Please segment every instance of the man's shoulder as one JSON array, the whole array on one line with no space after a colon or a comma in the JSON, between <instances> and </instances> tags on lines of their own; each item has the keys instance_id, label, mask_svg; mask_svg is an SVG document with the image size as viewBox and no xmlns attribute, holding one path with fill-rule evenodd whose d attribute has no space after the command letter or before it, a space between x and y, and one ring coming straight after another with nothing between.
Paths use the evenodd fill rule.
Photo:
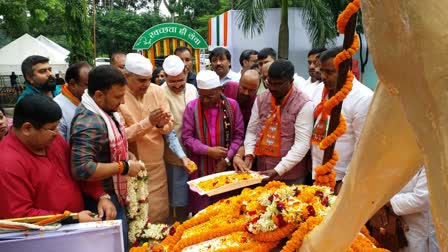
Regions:
<instances>
[{"instance_id":1,"label":"man's shoulder","mask_svg":"<svg viewBox=\"0 0 448 252\"><path fill-rule=\"evenodd\" d=\"M92 128L105 128L106 126L104 121L101 116L89 110L82 105L79 105L75 111L75 115L72 122L72 127L73 125L72 131L75 132L73 131L77 129Z\"/></svg>"},{"instance_id":2,"label":"man's shoulder","mask_svg":"<svg viewBox=\"0 0 448 252\"><path fill-rule=\"evenodd\" d=\"M348 98L351 100L355 100L366 99L371 99L373 96L373 91L369 88L360 82L358 80L354 79L353 84L353 86Z\"/></svg>"}]
</instances>

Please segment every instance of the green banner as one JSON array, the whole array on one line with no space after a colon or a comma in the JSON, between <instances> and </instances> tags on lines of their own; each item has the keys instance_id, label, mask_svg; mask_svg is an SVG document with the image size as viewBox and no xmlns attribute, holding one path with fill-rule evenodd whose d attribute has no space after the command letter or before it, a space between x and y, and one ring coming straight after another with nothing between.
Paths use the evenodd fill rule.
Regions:
<instances>
[{"instance_id":1,"label":"green banner","mask_svg":"<svg viewBox=\"0 0 448 252\"><path fill-rule=\"evenodd\" d=\"M165 23L154 26L147 30L138 38L133 47L134 50L141 50L148 49L154 45L157 41L168 38L176 38L184 41L190 45L195 49L201 49L208 48L207 42L203 39L201 35L191 28L181 24L173 23Z\"/></svg>"}]
</instances>

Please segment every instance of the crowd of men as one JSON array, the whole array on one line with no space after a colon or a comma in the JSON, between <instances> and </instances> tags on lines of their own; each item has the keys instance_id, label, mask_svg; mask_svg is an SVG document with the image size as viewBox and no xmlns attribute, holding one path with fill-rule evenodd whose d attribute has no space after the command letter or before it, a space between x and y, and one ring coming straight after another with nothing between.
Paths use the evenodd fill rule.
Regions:
<instances>
[{"instance_id":1,"label":"crowd of men","mask_svg":"<svg viewBox=\"0 0 448 252\"><path fill-rule=\"evenodd\" d=\"M73 63L67 70L61 93L52 99L55 84L48 58L36 55L28 57L21 65L26 87L16 105L10 128L2 111L0 115L0 193L5 198L0 208L0 219L61 213L65 210L79 213L79 221L93 221L103 219L121 219L126 235L126 178L136 176L143 168L148 172L149 218L153 223L167 223L176 220L182 221L221 198L202 196L190 191L187 185L188 180L232 169L242 172L254 170L274 180L282 181L288 184L303 184L313 180L313 169L323 163L323 153L318 144L327 134L330 117L322 107L331 92L335 90L338 76L333 60L342 49L338 47L329 49L321 48L312 49L307 56L309 76L306 80L296 74L296 69L290 61L278 59L273 48L243 51L239 59L242 70L238 73L233 71L230 64L232 57L227 49L219 47L210 52L211 70L203 70L196 74L192 70L192 53L185 47L180 47L165 59L162 68L154 69L150 61L138 53L116 53L112 55L111 66L100 66L93 68L86 62ZM397 215L409 216L407 238L409 251L429 251L433 234L426 180L423 167L406 188L390 200L389 206ZM355 78L352 90L343 103L341 112L347 124L347 131L338 140L335 147L340 157L336 167L337 193L347 172L354 150L361 135L373 92ZM199 168L191 174L188 165L192 160Z\"/></svg>"}]
</instances>

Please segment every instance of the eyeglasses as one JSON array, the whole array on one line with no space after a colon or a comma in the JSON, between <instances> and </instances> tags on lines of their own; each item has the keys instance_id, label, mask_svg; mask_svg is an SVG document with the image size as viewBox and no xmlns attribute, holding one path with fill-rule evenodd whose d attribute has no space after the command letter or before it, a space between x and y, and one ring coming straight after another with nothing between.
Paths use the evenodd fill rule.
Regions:
<instances>
[{"instance_id":1,"label":"eyeglasses","mask_svg":"<svg viewBox=\"0 0 448 252\"><path fill-rule=\"evenodd\" d=\"M278 86L276 87L283 86L283 85L288 83L291 82L293 81L289 79L284 81L280 83L271 83L270 79L268 78L266 78L265 82L263 83L265 83L267 87L273 87Z\"/></svg>"},{"instance_id":2,"label":"eyeglasses","mask_svg":"<svg viewBox=\"0 0 448 252\"><path fill-rule=\"evenodd\" d=\"M202 99L208 98L209 99L213 99L217 98L220 94L221 93L213 93L215 94L205 95L199 94L199 98Z\"/></svg>"},{"instance_id":3,"label":"eyeglasses","mask_svg":"<svg viewBox=\"0 0 448 252\"><path fill-rule=\"evenodd\" d=\"M59 132L57 128L55 129L50 129L42 128L39 130L44 130L51 133L51 134L55 135L59 134Z\"/></svg>"}]
</instances>

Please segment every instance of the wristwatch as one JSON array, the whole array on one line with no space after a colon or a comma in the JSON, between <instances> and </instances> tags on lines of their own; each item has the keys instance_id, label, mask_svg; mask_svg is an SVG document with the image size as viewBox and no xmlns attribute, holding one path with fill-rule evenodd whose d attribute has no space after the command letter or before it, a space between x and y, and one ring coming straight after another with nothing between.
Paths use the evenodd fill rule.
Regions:
<instances>
[{"instance_id":1,"label":"wristwatch","mask_svg":"<svg viewBox=\"0 0 448 252\"><path fill-rule=\"evenodd\" d=\"M104 194L98 198L100 199L98 200L107 199L111 200L111 196L110 195L106 193L107 194Z\"/></svg>"},{"instance_id":2,"label":"wristwatch","mask_svg":"<svg viewBox=\"0 0 448 252\"><path fill-rule=\"evenodd\" d=\"M227 156L225 159L224 159L227 165L227 166L231 166L231 162Z\"/></svg>"}]
</instances>

